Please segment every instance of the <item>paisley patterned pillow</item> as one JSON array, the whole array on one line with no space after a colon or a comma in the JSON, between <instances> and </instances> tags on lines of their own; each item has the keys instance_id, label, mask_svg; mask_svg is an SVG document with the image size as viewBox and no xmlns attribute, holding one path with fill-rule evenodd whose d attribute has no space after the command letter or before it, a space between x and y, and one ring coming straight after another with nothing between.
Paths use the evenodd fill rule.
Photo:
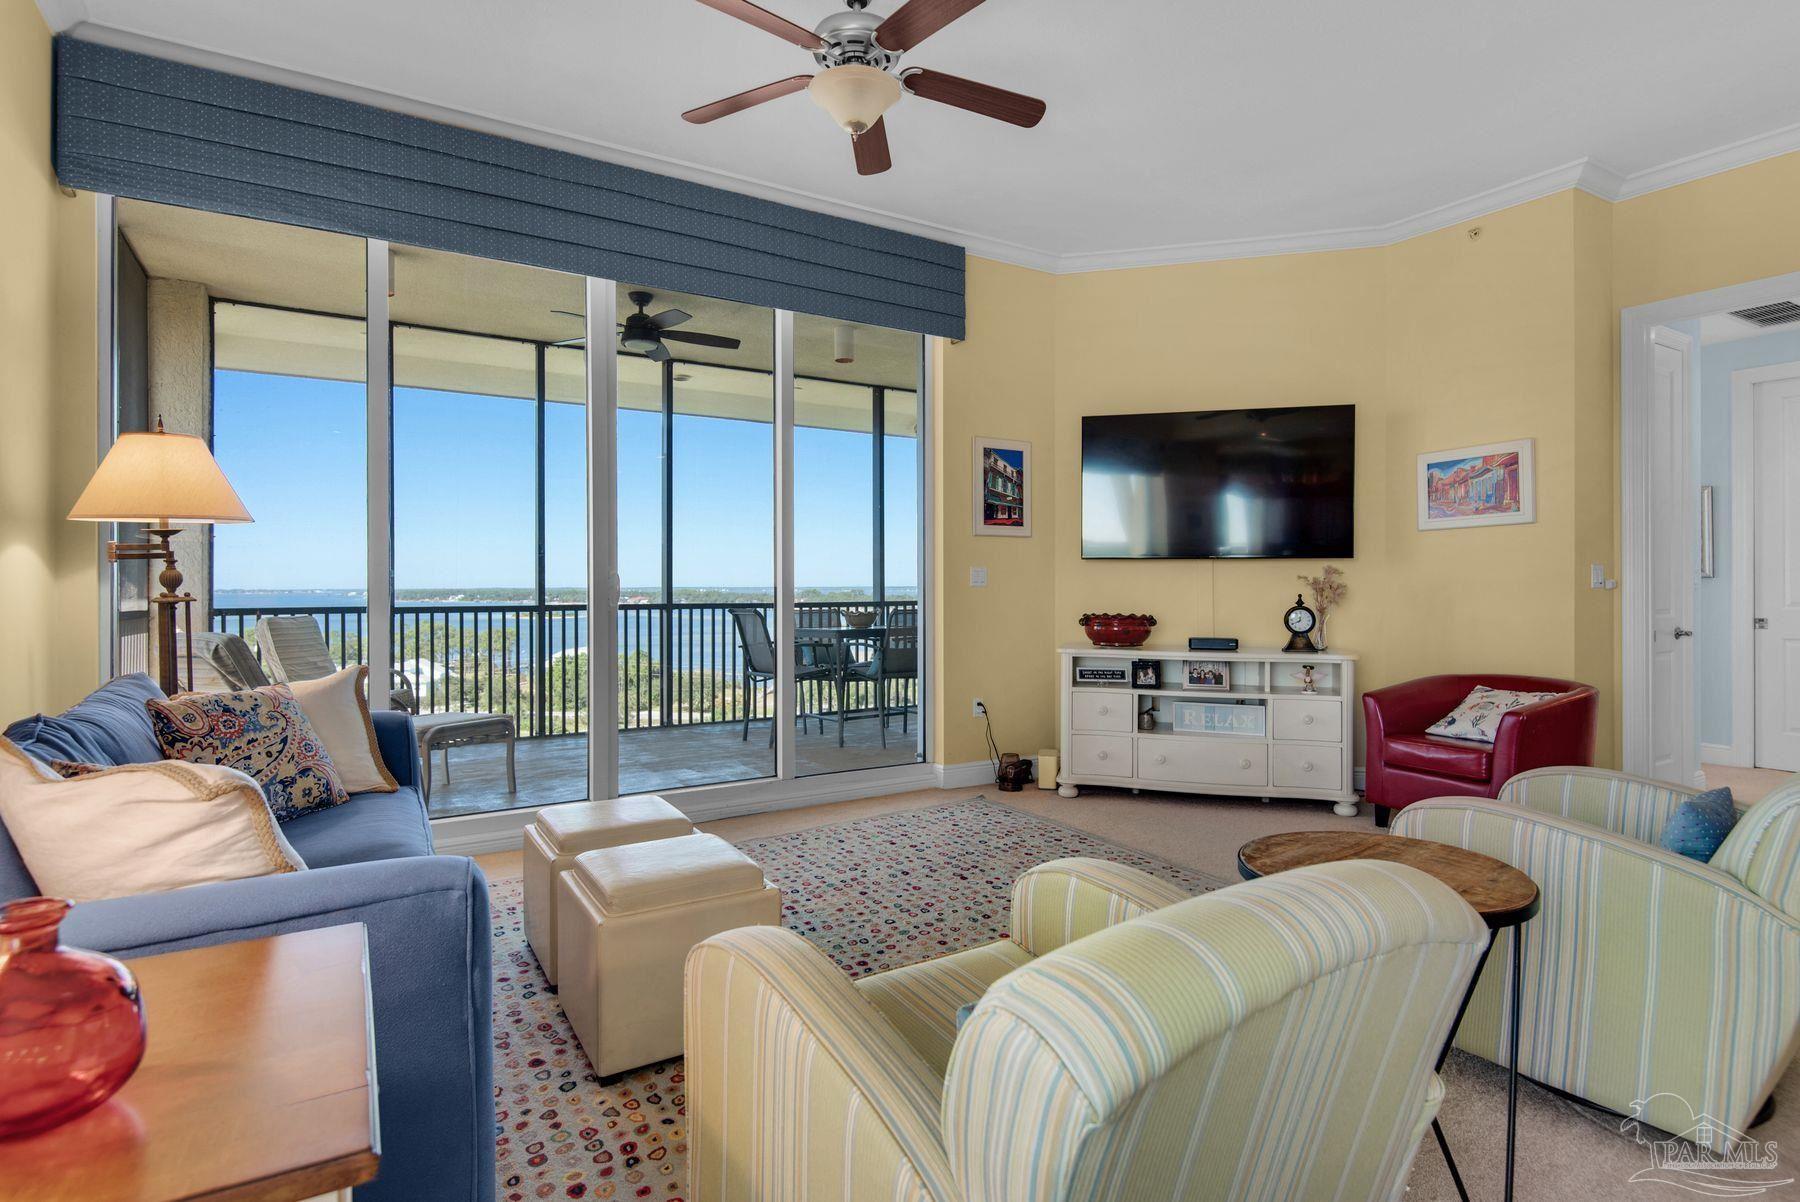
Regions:
<instances>
[{"instance_id":1,"label":"paisley patterned pillow","mask_svg":"<svg viewBox=\"0 0 1800 1202\"><path fill-rule=\"evenodd\" d=\"M224 765L246 773L259 784L278 822L346 802L349 796L328 753L287 685L274 685L238 692L185 694L172 699L146 701L159 745L167 757L192 763Z\"/></svg>"},{"instance_id":2,"label":"paisley patterned pillow","mask_svg":"<svg viewBox=\"0 0 1800 1202\"><path fill-rule=\"evenodd\" d=\"M1561 695L1555 692L1514 691L1494 689L1487 686L1476 686L1452 712L1427 728L1425 734L1491 743L1495 741L1502 714L1530 704Z\"/></svg>"}]
</instances>

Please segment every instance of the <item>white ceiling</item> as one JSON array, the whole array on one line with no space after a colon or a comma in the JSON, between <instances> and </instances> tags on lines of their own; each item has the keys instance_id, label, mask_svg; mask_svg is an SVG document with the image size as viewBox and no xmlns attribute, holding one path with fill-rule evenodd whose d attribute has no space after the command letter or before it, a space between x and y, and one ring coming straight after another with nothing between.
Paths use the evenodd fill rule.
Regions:
<instances>
[{"instance_id":1,"label":"white ceiling","mask_svg":"<svg viewBox=\"0 0 1800 1202\"><path fill-rule=\"evenodd\" d=\"M1551 0L1249 4L1212 0L991 0L908 55L906 61L1043 97L1050 113L1036 130L1022 130L907 95L888 118L895 169L876 178L856 176L847 139L801 94L697 128L679 120L683 109L814 67L806 52L689 0L283 0L38 0L52 24L91 38L317 88L501 132L962 242L976 252L1057 271L1381 242L1573 184L1617 197L1800 146L1800 76L1791 67L1800 36L1800 5L1790 0ZM808 26L835 9L834 0L764 0L765 6Z\"/></svg>"}]
</instances>

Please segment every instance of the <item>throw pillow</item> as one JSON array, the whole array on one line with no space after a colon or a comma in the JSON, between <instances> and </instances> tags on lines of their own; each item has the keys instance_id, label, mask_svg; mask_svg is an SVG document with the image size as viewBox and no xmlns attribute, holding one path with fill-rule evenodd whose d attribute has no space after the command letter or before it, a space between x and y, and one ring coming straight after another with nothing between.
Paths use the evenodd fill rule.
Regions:
<instances>
[{"instance_id":1,"label":"throw pillow","mask_svg":"<svg viewBox=\"0 0 1800 1202\"><path fill-rule=\"evenodd\" d=\"M1660 838L1661 848L1704 862L1710 861L1736 824L1738 815L1728 787L1719 787L1701 793L1681 804L1671 817Z\"/></svg>"},{"instance_id":2,"label":"throw pillow","mask_svg":"<svg viewBox=\"0 0 1800 1202\"><path fill-rule=\"evenodd\" d=\"M315 680L289 682L288 687L323 743L346 790L351 793L372 792L392 793L398 789L381 756L365 695L368 667L357 665Z\"/></svg>"},{"instance_id":3,"label":"throw pillow","mask_svg":"<svg viewBox=\"0 0 1800 1202\"><path fill-rule=\"evenodd\" d=\"M1555 692L1538 692L1503 690L1477 685L1452 712L1427 728L1426 733L1445 737L1493 743L1503 714L1530 704L1561 695Z\"/></svg>"},{"instance_id":4,"label":"throw pillow","mask_svg":"<svg viewBox=\"0 0 1800 1202\"><path fill-rule=\"evenodd\" d=\"M283 836L254 780L231 768L164 761L107 768L67 780L0 737L0 815L39 891L78 902L164 891L194 885L303 870L306 866Z\"/></svg>"},{"instance_id":5,"label":"throw pillow","mask_svg":"<svg viewBox=\"0 0 1800 1202\"><path fill-rule=\"evenodd\" d=\"M159 743L167 757L192 763L223 765L246 773L261 787L276 818L284 822L349 800L327 749L286 684L224 694L193 694L146 702Z\"/></svg>"}]
</instances>

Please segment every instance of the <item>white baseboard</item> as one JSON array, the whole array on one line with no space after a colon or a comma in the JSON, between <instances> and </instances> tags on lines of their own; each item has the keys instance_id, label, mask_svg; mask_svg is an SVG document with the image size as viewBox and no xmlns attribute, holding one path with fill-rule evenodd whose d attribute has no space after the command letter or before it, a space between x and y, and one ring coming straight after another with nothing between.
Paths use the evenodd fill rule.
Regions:
<instances>
[{"instance_id":1,"label":"white baseboard","mask_svg":"<svg viewBox=\"0 0 1800 1202\"><path fill-rule=\"evenodd\" d=\"M742 815L837 802L940 786L940 765L915 764L784 781L763 780L669 791L659 794L697 823ZM520 849L524 827L532 822L541 805L503 811L435 819L431 822L435 850L440 854L469 856ZM992 779L991 769L984 763L988 781Z\"/></svg>"},{"instance_id":2,"label":"white baseboard","mask_svg":"<svg viewBox=\"0 0 1800 1202\"><path fill-rule=\"evenodd\" d=\"M1700 748L1700 757L1703 764L1712 764L1726 766L1750 767L1749 756L1742 752L1733 744L1723 744L1701 743Z\"/></svg>"},{"instance_id":3,"label":"white baseboard","mask_svg":"<svg viewBox=\"0 0 1800 1202\"><path fill-rule=\"evenodd\" d=\"M974 787L995 784L995 774L992 762L985 759L966 763L936 765L936 785L940 788L954 788Z\"/></svg>"}]
</instances>

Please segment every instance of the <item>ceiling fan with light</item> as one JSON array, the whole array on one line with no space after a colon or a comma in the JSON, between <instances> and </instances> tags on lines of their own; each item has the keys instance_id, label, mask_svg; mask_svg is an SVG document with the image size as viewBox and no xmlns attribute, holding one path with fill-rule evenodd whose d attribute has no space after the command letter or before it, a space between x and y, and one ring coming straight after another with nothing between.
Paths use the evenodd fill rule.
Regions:
<instances>
[{"instance_id":1,"label":"ceiling fan with light","mask_svg":"<svg viewBox=\"0 0 1800 1202\"><path fill-rule=\"evenodd\" d=\"M1027 128L1037 125L1048 107L1042 100L924 68L897 69L901 56L984 1L980 0L909 0L886 18L867 12L868 0L847 0L848 10L828 16L812 31L745 0L699 0L704 4L810 51L823 70L813 75L797 75L742 92L682 114L689 123L703 124L804 89L852 137L857 171L865 176L881 173L892 167L883 115L905 92Z\"/></svg>"},{"instance_id":2,"label":"ceiling fan with light","mask_svg":"<svg viewBox=\"0 0 1800 1202\"><path fill-rule=\"evenodd\" d=\"M691 315L679 309L669 309L652 316L645 311L655 298L653 292L633 291L627 294L630 302L637 306L637 312L629 315L620 324L619 346L626 352L639 354L656 361L664 361L672 357L664 342L675 342L726 350L739 350L742 341L731 337L673 329L693 319ZM585 335L556 342L556 346L585 346ZM563 310L553 310L558 314L585 320L584 314Z\"/></svg>"}]
</instances>

